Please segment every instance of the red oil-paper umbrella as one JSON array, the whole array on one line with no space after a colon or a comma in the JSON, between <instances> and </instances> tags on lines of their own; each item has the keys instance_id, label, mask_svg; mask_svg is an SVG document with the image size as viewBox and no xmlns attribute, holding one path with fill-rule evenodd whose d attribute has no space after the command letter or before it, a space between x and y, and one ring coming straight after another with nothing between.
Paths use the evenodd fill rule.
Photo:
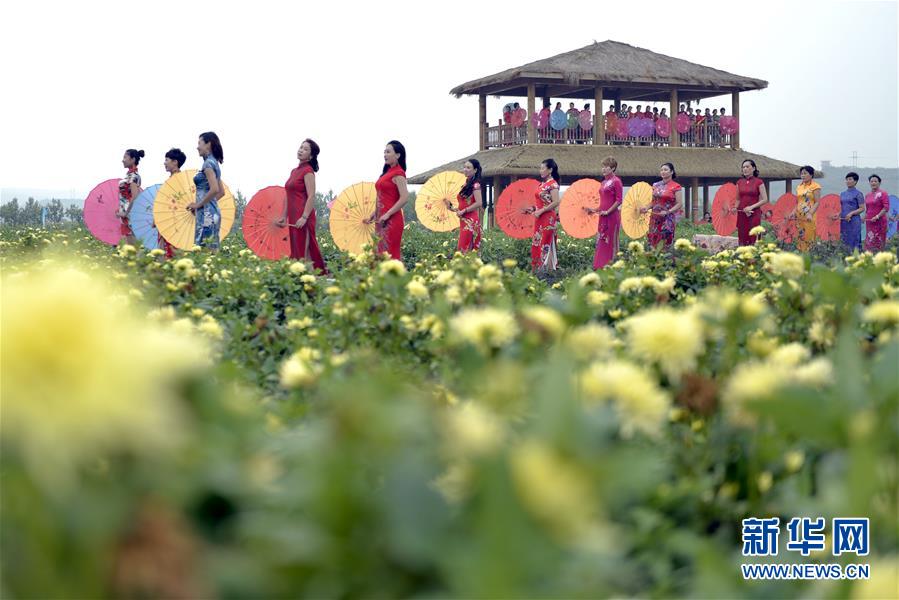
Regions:
<instances>
[{"instance_id":1,"label":"red oil-paper umbrella","mask_svg":"<svg viewBox=\"0 0 899 600\"><path fill-rule=\"evenodd\" d=\"M737 224L737 217L736 210L738 205L737 196L737 188L734 183L728 182L721 186L716 193L714 197L711 209L712 224L717 234L723 236L729 236L736 230Z\"/></svg>"},{"instance_id":2,"label":"red oil-paper umbrella","mask_svg":"<svg viewBox=\"0 0 899 600\"><path fill-rule=\"evenodd\" d=\"M539 186L538 180L528 178L515 181L505 188L496 201L496 220L500 228L511 237L519 239L527 239L534 235L535 219L533 215L524 213L523 209L534 208L536 204L535 195Z\"/></svg>"},{"instance_id":3,"label":"red oil-paper umbrella","mask_svg":"<svg viewBox=\"0 0 899 600\"><path fill-rule=\"evenodd\" d=\"M278 222L284 214L286 202L286 189L281 186L269 186L257 192L250 200L245 209L242 222L242 233L248 247L259 257L271 260L277 260L290 255L289 231L288 224L279 227Z\"/></svg>"},{"instance_id":4,"label":"red oil-paper umbrella","mask_svg":"<svg viewBox=\"0 0 899 600\"><path fill-rule=\"evenodd\" d=\"M774 207L771 218L771 223L773 224L778 239L784 242L791 242L796 238L797 232L796 220L791 218L795 212L797 204L797 197L791 193L786 193L779 197Z\"/></svg>"}]
</instances>

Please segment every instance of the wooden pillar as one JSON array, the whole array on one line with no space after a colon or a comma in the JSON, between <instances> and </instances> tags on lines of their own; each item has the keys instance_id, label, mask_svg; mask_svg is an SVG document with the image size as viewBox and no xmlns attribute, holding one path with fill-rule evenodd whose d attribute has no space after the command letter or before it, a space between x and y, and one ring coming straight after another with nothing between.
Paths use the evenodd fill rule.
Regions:
<instances>
[{"instance_id":1,"label":"wooden pillar","mask_svg":"<svg viewBox=\"0 0 899 600\"><path fill-rule=\"evenodd\" d=\"M740 148L739 129L740 125L739 123L740 117L739 92L732 92L732 115L738 120L738 131L732 135L731 140L732 149L739 150Z\"/></svg>"},{"instance_id":2,"label":"wooden pillar","mask_svg":"<svg viewBox=\"0 0 899 600\"><path fill-rule=\"evenodd\" d=\"M495 209L496 203L503 190L502 176L496 175L493 178L493 198L492 207L490 211L488 222L490 228L495 227Z\"/></svg>"},{"instance_id":3,"label":"wooden pillar","mask_svg":"<svg viewBox=\"0 0 899 600\"><path fill-rule=\"evenodd\" d=\"M790 179L786 179L785 182L785 193L792 193L792 180Z\"/></svg>"},{"instance_id":4,"label":"wooden pillar","mask_svg":"<svg viewBox=\"0 0 899 600\"><path fill-rule=\"evenodd\" d=\"M703 211L702 218L704 218L706 213L710 213L709 183L707 179L703 179L703 185L702 183L703 191L703 201L702 199Z\"/></svg>"},{"instance_id":5,"label":"wooden pillar","mask_svg":"<svg viewBox=\"0 0 899 600\"><path fill-rule=\"evenodd\" d=\"M605 144L605 137L602 105L603 99L603 86L595 86L594 107L593 134L593 143L597 145Z\"/></svg>"},{"instance_id":6,"label":"wooden pillar","mask_svg":"<svg viewBox=\"0 0 899 600\"><path fill-rule=\"evenodd\" d=\"M528 101L527 138L527 142L530 144L536 143L536 129L534 125L533 118L536 113L535 104L535 97L536 95L535 84L531 83L527 86L528 98L527 103Z\"/></svg>"},{"instance_id":7,"label":"wooden pillar","mask_svg":"<svg viewBox=\"0 0 899 600\"><path fill-rule=\"evenodd\" d=\"M672 89L670 96L670 110L669 108L671 126L670 141L670 147L680 147L680 141L679 134L676 128L676 120L678 113L678 94L677 89Z\"/></svg>"},{"instance_id":8,"label":"wooden pillar","mask_svg":"<svg viewBox=\"0 0 899 600\"><path fill-rule=\"evenodd\" d=\"M478 98L479 100L479 119L478 124L479 146L479 150L487 150L486 127L487 116L486 105L486 94L480 94Z\"/></svg>"},{"instance_id":9,"label":"wooden pillar","mask_svg":"<svg viewBox=\"0 0 899 600\"><path fill-rule=\"evenodd\" d=\"M770 189L770 180L765 179L767 180L764 180L764 184L766 192L766 195L770 204L772 201Z\"/></svg>"},{"instance_id":10,"label":"wooden pillar","mask_svg":"<svg viewBox=\"0 0 899 600\"><path fill-rule=\"evenodd\" d=\"M702 214L700 211L699 181L699 180L696 176L691 179L692 205L691 211L694 224L702 220Z\"/></svg>"}]
</instances>

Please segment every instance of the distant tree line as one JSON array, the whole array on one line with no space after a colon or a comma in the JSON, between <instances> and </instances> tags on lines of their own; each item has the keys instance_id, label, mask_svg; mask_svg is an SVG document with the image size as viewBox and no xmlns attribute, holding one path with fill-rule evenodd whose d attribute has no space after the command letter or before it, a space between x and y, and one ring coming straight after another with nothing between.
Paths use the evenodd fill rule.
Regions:
<instances>
[{"instance_id":1,"label":"distant tree line","mask_svg":"<svg viewBox=\"0 0 899 600\"><path fill-rule=\"evenodd\" d=\"M51 199L45 206L36 201L33 197L29 197L25 203L20 205L18 198L14 198L10 201L0 206L0 223L7 226L18 227L39 227L42 223L42 210L46 208L45 222L47 226L67 223L81 224L83 220L83 210L81 205L73 203L66 207L60 199Z\"/></svg>"}]
</instances>

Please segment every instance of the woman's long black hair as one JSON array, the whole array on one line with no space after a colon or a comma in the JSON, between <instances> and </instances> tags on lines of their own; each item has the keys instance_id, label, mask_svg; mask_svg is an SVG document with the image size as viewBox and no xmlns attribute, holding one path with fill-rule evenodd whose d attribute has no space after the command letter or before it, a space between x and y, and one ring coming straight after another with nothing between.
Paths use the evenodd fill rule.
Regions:
<instances>
[{"instance_id":1,"label":"woman's long black hair","mask_svg":"<svg viewBox=\"0 0 899 600\"><path fill-rule=\"evenodd\" d=\"M210 131L208 132L201 133L199 137L202 138L205 143L211 144L210 151L213 156L220 164L223 163L223 150L221 142L216 133Z\"/></svg>"},{"instance_id":2,"label":"woman's long black hair","mask_svg":"<svg viewBox=\"0 0 899 600\"><path fill-rule=\"evenodd\" d=\"M471 164L475 172L471 177L467 179L460 191L460 195L464 198L468 198L473 194L474 184L481 182L482 169L480 162L476 159L472 158L467 161Z\"/></svg>"},{"instance_id":3,"label":"woman's long black hair","mask_svg":"<svg viewBox=\"0 0 899 600\"><path fill-rule=\"evenodd\" d=\"M547 168L551 170L551 177L559 184L559 175L558 166L555 160L551 158L543 160L542 162Z\"/></svg>"},{"instance_id":4,"label":"woman's long black hair","mask_svg":"<svg viewBox=\"0 0 899 600\"><path fill-rule=\"evenodd\" d=\"M391 140L386 144L391 146L395 153L399 154L398 163L403 170L406 171L406 151L404 145L400 142L395 140ZM385 163L382 171L382 175L386 173L390 167Z\"/></svg>"},{"instance_id":5,"label":"woman's long black hair","mask_svg":"<svg viewBox=\"0 0 899 600\"><path fill-rule=\"evenodd\" d=\"M314 172L318 172L319 169L318 156L320 152L320 148L318 144L310 138L306 138L304 142L309 144L310 148L310 156L309 163Z\"/></svg>"}]
</instances>

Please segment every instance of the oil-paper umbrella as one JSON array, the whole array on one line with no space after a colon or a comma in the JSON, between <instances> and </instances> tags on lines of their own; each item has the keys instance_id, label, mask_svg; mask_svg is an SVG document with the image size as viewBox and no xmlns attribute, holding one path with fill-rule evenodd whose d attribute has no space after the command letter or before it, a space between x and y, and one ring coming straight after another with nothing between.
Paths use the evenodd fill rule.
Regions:
<instances>
[{"instance_id":1,"label":"oil-paper umbrella","mask_svg":"<svg viewBox=\"0 0 899 600\"><path fill-rule=\"evenodd\" d=\"M827 241L832 241L840 239L840 223L839 219L832 219L833 215L839 217L841 210L841 205L839 196L835 194L829 194L821 197L816 214L816 235L820 240Z\"/></svg>"},{"instance_id":2,"label":"oil-paper umbrella","mask_svg":"<svg viewBox=\"0 0 899 600\"><path fill-rule=\"evenodd\" d=\"M142 191L134 201L132 205L129 220L132 230L136 238L140 240L146 249L156 249L159 245L159 233L155 225L153 218L153 207L156 195L162 184L155 184Z\"/></svg>"},{"instance_id":3,"label":"oil-paper umbrella","mask_svg":"<svg viewBox=\"0 0 899 600\"><path fill-rule=\"evenodd\" d=\"M465 176L455 171L442 171L429 178L416 195L415 208L417 217L423 226L435 232L446 232L457 228L460 224L458 216L449 209L448 204L458 209L457 196L466 181Z\"/></svg>"},{"instance_id":4,"label":"oil-paper umbrella","mask_svg":"<svg viewBox=\"0 0 899 600\"><path fill-rule=\"evenodd\" d=\"M153 205L153 218L158 230L167 241L178 249L189 250L194 247L195 237L195 215L187 209L188 205L195 201L196 190L193 180L193 176L196 171L183 171L172 176L161 185L157 192Z\"/></svg>"},{"instance_id":5,"label":"oil-paper umbrella","mask_svg":"<svg viewBox=\"0 0 899 600\"><path fill-rule=\"evenodd\" d=\"M675 129L681 134L686 134L690 129L692 122L691 117L684 113L679 113L675 120Z\"/></svg>"},{"instance_id":6,"label":"oil-paper umbrella","mask_svg":"<svg viewBox=\"0 0 899 600\"><path fill-rule=\"evenodd\" d=\"M593 179L586 178L577 180L567 189L562 197L560 205L560 219L563 228L568 235L577 238L588 238L596 235L599 216L595 214L587 214L584 208L598 209L600 202L600 182Z\"/></svg>"},{"instance_id":7,"label":"oil-paper umbrella","mask_svg":"<svg viewBox=\"0 0 899 600\"><path fill-rule=\"evenodd\" d=\"M777 238L784 242L792 242L795 238L797 234L797 227L795 219L790 218L796 210L797 202L797 197L791 193L786 193L779 197L774 207L771 218L771 222L774 227Z\"/></svg>"},{"instance_id":8,"label":"oil-paper umbrella","mask_svg":"<svg viewBox=\"0 0 899 600\"><path fill-rule=\"evenodd\" d=\"M897 228L899 228L899 198L894 195L889 195L889 202L890 204L887 216L888 222L887 237L890 238L897 233Z\"/></svg>"},{"instance_id":9,"label":"oil-paper umbrella","mask_svg":"<svg viewBox=\"0 0 899 600\"><path fill-rule=\"evenodd\" d=\"M671 124L670 120L666 117L661 117L655 123L655 129L657 134L661 137L666 138L670 136L671 128Z\"/></svg>"},{"instance_id":10,"label":"oil-paper umbrella","mask_svg":"<svg viewBox=\"0 0 899 600\"><path fill-rule=\"evenodd\" d=\"M244 211L242 222L242 233L248 247L259 257L271 260L276 260L290 256L289 227L277 225L284 212L286 201L286 192L283 186L269 186L257 192L249 201Z\"/></svg>"},{"instance_id":11,"label":"oil-paper umbrella","mask_svg":"<svg viewBox=\"0 0 899 600\"><path fill-rule=\"evenodd\" d=\"M192 250L195 245L196 214L186 208L196 200L196 187L193 179L198 171L191 169L177 173L164 182L157 192L153 207L153 218L159 232L172 246L184 250ZM224 194L217 202L221 217L219 229L219 239L223 240L229 232L235 220L236 208L233 196L225 183L221 181Z\"/></svg>"},{"instance_id":12,"label":"oil-paper umbrella","mask_svg":"<svg viewBox=\"0 0 899 600\"><path fill-rule=\"evenodd\" d=\"M582 130L586 131L591 129L593 125L592 120L592 113L588 110L582 110L578 116L578 122Z\"/></svg>"},{"instance_id":13,"label":"oil-paper umbrella","mask_svg":"<svg viewBox=\"0 0 899 600\"><path fill-rule=\"evenodd\" d=\"M629 123L630 119L619 119L617 123L617 135L622 138L627 138L629 135Z\"/></svg>"},{"instance_id":14,"label":"oil-paper umbrella","mask_svg":"<svg viewBox=\"0 0 899 600\"><path fill-rule=\"evenodd\" d=\"M121 236L121 221L116 215L119 205L118 179L109 179L97 185L86 197L83 208L83 219L88 229L95 238L110 245L115 245L119 243Z\"/></svg>"},{"instance_id":15,"label":"oil-paper umbrella","mask_svg":"<svg viewBox=\"0 0 899 600\"><path fill-rule=\"evenodd\" d=\"M714 197L711 209L711 214L713 226L717 234L723 236L729 236L736 230L737 224L737 217L736 210L738 205L737 198L737 188L734 183L728 182L721 186L716 193Z\"/></svg>"},{"instance_id":16,"label":"oil-paper umbrella","mask_svg":"<svg viewBox=\"0 0 899 600\"><path fill-rule=\"evenodd\" d=\"M732 135L738 132L739 126L738 118L733 116L722 116L719 121L719 127L722 133L729 135Z\"/></svg>"},{"instance_id":17,"label":"oil-paper umbrella","mask_svg":"<svg viewBox=\"0 0 899 600\"><path fill-rule=\"evenodd\" d=\"M612 114L605 117L605 131L607 136L613 136L617 135L619 118L616 114Z\"/></svg>"},{"instance_id":18,"label":"oil-paper umbrella","mask_svg":"<svg viewBox=\"0 0 899 600\"><path fill-rule=\"evenodd\" d=\"M550 122L551 128L557 131L563 131L567 126L568 122L566 113L561 110L562 109L557 109L551 113Z\"/></svg>"},{"instance_id":19,"label":"oil-paper umbrella","mask_svg":"<svg viewBox=\"0 0 899 600\"><path fill-rule=\"evenodd\" d=\"M335 243L340 249L347 252L358 253L362 252L364 245L372 243L375 233L376 227L374 223L368 224L364 222L375 212L377 195L374 183L368 182L361 182L352 185L341 192L332 205L329 217L329 227Z\"/></svg>"},{"instance_id":20,"label":"oil-paper umbrella","mask_svg":"<svg viewBox=\"0 0 899 600\"><path fill-rule=\"evenodd\" d=\"M632 239L639 239L648 234L651 212L641 213L641 209L648 207L652 204L652 189L650 185L644 182L639 182L630 188L623 200L621 209L622 227L625 233Z\"/></svg>"},{"instance_id":21,"label":"oil-paper umbrella","mask_svg":"<svg viewBox=\"0 0 899 600\"><path fill-rule=\"evenodd\" d=\"M524 108L520 108L512 112L511 119L511 124L515 127L521 127L525 123L527 116L527 112Z\"/></svg>"},{"instance_id":22,"label":"oil-paper umbrella","mask_svg":"<svg viewBox=\"0 0 899 600\"><path fill-rule=\"evenodd\" d=\"M511 237L519 239L528 239L534 234L535 219L533 214L522 214L522 209L535 207L535 195L540 184L537 180L528 178L515 181L505 188L496 201L496 220L500 228Z\"/></svg>"},{"instance_id":23,"label":"oil-paper umbrella","mask_svg":"<svg viewBox=\"0 0 899 600\"><path fill-rule=\"evenodd\" d=\"M576 130L579 124L578 119L579 113L573 111L567 113L567 128L570 130Z\"/></svg>"}]
</instances>

